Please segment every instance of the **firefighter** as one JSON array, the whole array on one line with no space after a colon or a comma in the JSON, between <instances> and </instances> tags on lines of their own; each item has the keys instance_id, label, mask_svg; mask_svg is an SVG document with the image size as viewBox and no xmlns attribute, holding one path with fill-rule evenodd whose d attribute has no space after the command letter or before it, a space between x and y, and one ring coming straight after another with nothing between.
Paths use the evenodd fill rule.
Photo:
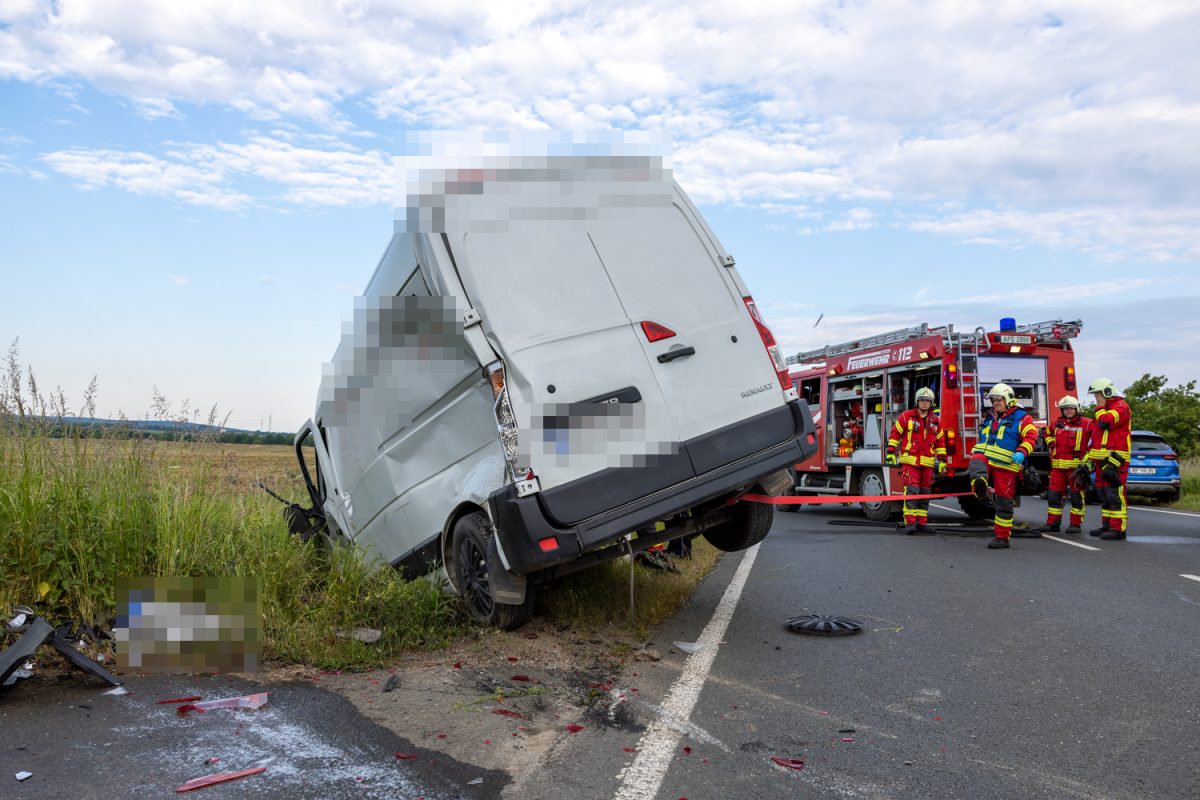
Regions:
<instances>
[{"instance_id":1,"label":"firefighter","mask_svg":"<svg viewBox=\"0 0 1200 800\"><path fill-rule=\"evenodd\" d=\"M1063 513L1064 493L1069 495L1071 508L1068 527L1065 532L1071 534L1079 533L1085 516L1084 495L1086 484L1079 481L1075 473L1087 454L1090 446L1093 421L1079 414L1079 400L1069 394L1056 402L1061 414L1053 426L1047 426L1044 431L1048 450L1051 458L1051 467L1047 497L1048 513L1046 524L1038 530L1042 532L1059 532Z\"/></svg>"},{"instance_id":2,"label":"firefighter","mask_svg":"<svg viewBox=\"0 0 1200 800\"><path fill-rule=\"evenodd\" d=\"M986 501L989 478L991 484L995 511L993 540L987 544L989 549L1009 548L1013 523L1014 503L1018 478L1026 459L1033 451L1039 433L1031 416L1017 405L1017 400L1012 388L1003 383L997 383L986 396L992 405L993 416L980 427L978 442L973 449L968 471L974 493L982 501Z\"/></svg>"},{"instance_id":3,"label":"firefighter","mask_svg":"<svg viewBox=\"0 0 1200 800\"><path fill-rule=\"evenodd\" d=\"M933 412L934 392L928 387L917 390L915 407L899 415L888 438L885 462L890 466L901 465L901 475L906 495L930 494L935 475L945 471L946 450L944 433L941 429L938 415ZM904 506L905 532L911 535L927 533L929 499L911 500L905 499Z\"/></svg>"},{"instance_id":4,"label":"firefighter","mask_svg":"<svg viewBox=\"0 0 1200 800\"><path fill-rule=\"evenodd\" d=\"M1102 518L1100 527L1088 532L1105 540L1125 540L1127 535L1127 508L1125 488L1128 473L1131 445L1131 411L1125 400L1117 394L1112 380L1101 378L1092 382L1087 391L1095 397L1096 409L1089 451L1078 473L1081 478L1094 471L1094 484L1102 501Z\"/></svg>"}]
</instances>

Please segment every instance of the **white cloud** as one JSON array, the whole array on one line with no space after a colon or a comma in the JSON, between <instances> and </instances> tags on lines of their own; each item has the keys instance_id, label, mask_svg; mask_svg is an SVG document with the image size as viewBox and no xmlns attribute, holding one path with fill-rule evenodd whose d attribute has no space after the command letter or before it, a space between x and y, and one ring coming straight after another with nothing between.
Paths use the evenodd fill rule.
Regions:
<instances>
[{"instance_id":1,"label":"white cloud","mask_svg":"<svg viewBox=\"0 0 1200 800\"><path fill-rule=\"evenodd\" d=\"M364 107L388 123L425 128L660 128L678 142L675 167L683 184L701 202L790 205L806 210L831 201L865 215L806 225L802 234L897 224L978 243L1037 244L1107 257L1196 260L1200 181L1200 50L1194 46L1200 6L1166 0L1129 5L1062 0L1051 15L1035 0L973 5L902 0L789 4L718 0L682 5L613 3L600 15L579 0L481 8L464 0L335 4L303 2L149 4L148 0L61 0L55 5L8 1L1 7L0 77L45 84L81 82L129 99L135 112L154 119L208 104L233 108L256 120L291 120L347 135ZM260 163L264 179L286 185L288 198L303 203L385 202L374 182L354 190L376 156L337 146L313 145L334 155L272 152ZM229 160L255 159L252 142L208 145Z\"/></svg>"},{"instance_id":2,"label":"white cloud","mask_svg":"<svg viewBox=\"0 0 1200 800\"><path fill-rule=\"evenodd\" d=\"M114 186L139 195L169 197L186 203L230 210L246 207L251 201L249 196L222 186L224 176L218 171L194 164L165 160L144 153L76 148L44 154L41 159L56 171L77 179L84 188L93 189Z\"/></svg>"},{"instance_id":3,"label":"white cloud","mask_svg":"<svg viewBox=\"0 0 1200 800\"><path fill-rule=\"evenodd\" d=\"M190 284L190 280L185 277L173 274L170 274L166 276L172 284L179 286Z\"/></svg>"}]
</instances>

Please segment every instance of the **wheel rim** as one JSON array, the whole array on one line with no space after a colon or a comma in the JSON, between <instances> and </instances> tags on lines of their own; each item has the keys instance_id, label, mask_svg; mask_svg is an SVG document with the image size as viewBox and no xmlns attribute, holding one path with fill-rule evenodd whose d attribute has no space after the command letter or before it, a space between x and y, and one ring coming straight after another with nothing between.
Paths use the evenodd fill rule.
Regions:
<instances>
[{"instance_id":1,"label":"wheel rim","mask_svg":"<svg viewBox=\"0 0 1200 800\"><path fill-rule=\"evenodd\" d=\"M472 537L467 536L460 542L457 555L457 564L460 586L465 601L473 613L480 618L487 618L492 614L493 604L487 570L486 556Z\"/></svg>"},{"instance_id":2,"label":"wheel rim","mask_svg":"<svg viewBox=\"0 0 1200 800\"><path fill-rule=\"evenodd\" d=\"M863 477L862 484L862 490L864 495L869 496L880 496L885 494L885 488L881 476L872 472ZM862 502L864 507L874 510L882 507L885 501L873 501L869 502Z\"/></svg>"}]
</instances>

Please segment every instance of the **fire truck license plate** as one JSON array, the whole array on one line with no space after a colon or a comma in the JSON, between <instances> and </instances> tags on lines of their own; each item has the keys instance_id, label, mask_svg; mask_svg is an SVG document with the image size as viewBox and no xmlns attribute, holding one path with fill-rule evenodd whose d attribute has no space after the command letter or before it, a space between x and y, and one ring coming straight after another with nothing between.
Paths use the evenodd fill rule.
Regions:
<instances>
[{"instance_id":1,"label":"fire truck license plate","mask_svg":"<svg viewBox=\"0 0 1200 800\"><path fill-rule=\"evenodd\" d=\"M1157 471L1153 468L1144 468L1134 467L1130 469L1130 474L1141 475L1152 475Z\"/></svg>"}]
</instances>

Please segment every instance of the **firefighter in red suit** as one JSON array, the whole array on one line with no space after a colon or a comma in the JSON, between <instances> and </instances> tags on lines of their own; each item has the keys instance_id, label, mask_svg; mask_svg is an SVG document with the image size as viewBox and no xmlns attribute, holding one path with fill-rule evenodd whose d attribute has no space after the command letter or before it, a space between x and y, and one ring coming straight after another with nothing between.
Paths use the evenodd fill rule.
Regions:
<instances>
[{"instance_id":1,"label":"firefighter in red suit","mask_svg":"<svg viewBox=\"0 0 1200 800\"><path fill-rule=\"evenodd\" d=\"M993 416L981 426L968 468L972 489L981 501L986 501L989 478L992 489L992 498L995 509L994 538L988 545L989 549L1009 548L1013 522L1014 504L1018 479L1026 458L1033 452L1039 431L1029 414L1019 407L1014 391L1005 383L997 383L987 396L992 405Z\"/></svg>"},{"instance_id":2,"label":"firefighter in red suit","mask_svg":"<svg viewBox=\"0 0 1200 800\"><path fill-rule=\"evenodd\" d=\"M1127 507L1125 489L1128 474L1131 445L1131 411L1125 400L1117 394L1112 380L1102 378L1092 382L1087 391L1094 396L1096 404L1095 420L1087 459L1079 469L1081 477L1094 470L1096 489L1102 500L1102 525L1088 534L1107 540L1125 540L1127 533Z\"/></svg>"},{"instance_id":3,"label":"firefighter in red suit","mask_svg":"<svg viewBox=\"0 0 1200 800\"><path fill-rule=\"evenodd\" d=\"M885 462L890 466L901 465L901 475L906 495L930 494L935 475L945 471L946 450L944 433L941 429L938 416L932 410L936 398L930 388L920 388L916 394L916 408L908 410L899 415L888 438ZM911 535L927 533L929 500L906 500L904 504L905 532Z\"/></svg>"},{"instance_id":4,"label":"firefighter in red suit","mask_svg":"<svg viewBox=\"0 0 1200 800\"><path fill-rule=\"evenodd\" d=\"M1057 401L1060 415L1054 424L1046 427L1044 432L1051 461L1047 498L1048 504L1048 514L1046 524L1039 530L1043 532L1059 532L1063 515L1064 495L1068 495L1070 500L1070 517L1066 533L1080 533L1085 511L1083 492L1087 485L1079 481L1075 473L1089 452L1094 421L1079 414L1079 402L1075 397L1068 395Z\"/></svg>"}]
</instances>

